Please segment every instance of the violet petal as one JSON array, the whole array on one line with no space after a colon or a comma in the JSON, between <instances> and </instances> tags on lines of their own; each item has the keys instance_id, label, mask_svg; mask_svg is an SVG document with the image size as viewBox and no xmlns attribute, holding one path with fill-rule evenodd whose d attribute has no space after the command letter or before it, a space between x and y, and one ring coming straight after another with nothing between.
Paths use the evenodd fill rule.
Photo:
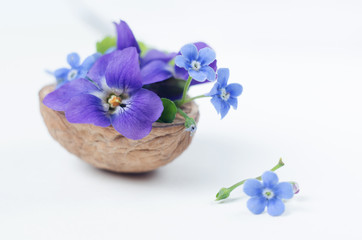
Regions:
<instances>
[{"instance_id":1,"label":"violet petal","mask_svg":"<svg viewBox=\"0 0 362 240\"><path fill-rule=\"evenodd\" d=\"M117 37L117 49L122 50L129 47L134 47L136 48L138 53L140 53L140 49L138 44L132 32L127 23L121 20L119 24L115 23L114 24L116 25Z\"/></svg>"},{"instance_id":2,"label":"violet petal","mask_svg":"<svg viewBox=\"0 0 362 240\"><path fill-rule=\"evenodd\" d=\"M66 105L70 99L80 94L99 90L96 85L91 82L91 81L81 78L80 79L76 79L62 86L54 91L50 93L44 98L43 103L48 107L54 110L59 111L64 111L66 106Z\"/></svg>"},{"instance_id":3,"label":"violet petal","mask_svg":"<svg viewBox=\"0 0 362 240\"><path fill-rule=\"evenodd\" d=\"M131 92L140 89L142 86L142 80L140 68L139 63L139 56L135 47L132 47L122 50L117 58L113 58L108 65L105 74L106 81L108 86L112 88L121 89L125 90L127 92Z\"/></svg>"},{"instance_id":4,"label":"violet petal","mask_svg":"<svg viewBox=\"0 0 362 240\"><path fill-rule=\"evenodd\" d=\"M95 82L96 82L100 87L102 83L102 79L105 77L105 73L108 65L112 60L119 58L123 54L121 50L117 50L115 51L104 55L99 58L94 64L89 71L87 75L88 78Z\"/></svg>"},{"instance_id":5,"label":"violet petal","mask_svg":"<svg viewBox=\"0 0 362 240\"><path fill-rule=\"evenodd\" d=\"M173 58L178 54L173 52L171 53L165 53L161 51L154 49L150 49L141 60L141 65L144 66L152 61L159 60L163 61L163 62L167 63L173 59Z\"/></svg>"},{"instance_id":6,"label":"violet petal","mask_svg":"<svg viewBox=\"0 0 362 240\"><path fill-rule=\"evenodd\" d=\"M93 124L97 126L104 127L108 127L110 124L110 120L107 116L107 111L105 110L101 99L93 95L89 94L82 94L72 98L68 103L66 107L65 114L66 118L70 123L74 123Z\"/></svg>"},{"instance_id":7,"label":"violet petal","mask_svg":"<svg viewBox=\"0 0 362 240\"><path fill-rule=\"evenodd\" d=\"M168 70L169 66L168 64L162 61L158 60L150 62L141 69L142 81L143 85L149 84L162 81L170 78L172 75L171 71Z\"/></svg>"},{"instance_id":8,"label":"violet petal","mask_svg":"<svg viewBox=\"0 0 362 240\"><path fill-rule=\"evenodd\" d=\"M156 121L160 117L163 110L163 105L161 99L154 93L145 89L141 89L132 95L130 102L125 108L119 108L115 114L111 115L111 121L114 128L120 133L126 137L135 140L141 139L149 134L152 128L152 123Z\"/></svg>"}]
</instances>

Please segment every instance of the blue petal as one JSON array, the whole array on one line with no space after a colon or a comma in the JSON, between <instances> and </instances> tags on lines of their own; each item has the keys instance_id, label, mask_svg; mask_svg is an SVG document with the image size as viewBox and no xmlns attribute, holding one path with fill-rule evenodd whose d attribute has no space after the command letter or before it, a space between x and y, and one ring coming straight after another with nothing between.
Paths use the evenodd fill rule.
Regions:
<instances>
[{"instance_id":1,"label":"blue petal","mask_svg":"<svg viewBox=\"0 0 362 240\"><path fill-rule=\"evenodd\" d=\"M231 95L227 101L232 107L236 110L238 106L238 102L237 98L231 97Z\"/></svg>"},{"instance_id":2,"label":"blue petal","mask_svg":"<svg viewBox=\"0 0 362 240\"><path fill-rule=\"evenodd\" d=\"M100 56L101 58L101 54L100 53L96 53L92 55L87 57L83 62L81 66L82 66L82 70L85 70L87 72L93 65Z\"/></svg>"},{"instance_id":3,"label":"blue petal","mask_svg":"<svg viewBox=\"0 0 362 240\"><path fill-rule=\"evenodd\" d=\"M227 68L220 68L217 73L218 77L217 81L218 81L221 87L221 88L225 88L227 85L227 84L229 77L229 69Z\"/></svg>"},{"instance_id":4,"label":"blue petal","mask_svg":"<svg viewBox=\"0 0 362 240\"><path fill-rule=\"evenodd\" d=\"M220 95L220 91L219 88L220 86L218 82L216 82L210 92L205 95L210 96Z\"/></svg>"},{"instance_id":5,"label":"blue petal","mask_svg":"<svg viewBox=\"0 0 362 240\"><path fill-rule=\"evenodd\" d=\"M56 88L58 88L67 83L68 82L67 79L68 74L71 69L64 68L60 68L60 69L55 70L53 74L54 74L57 83Z\"/></svg>"},{"instance_id":6,"label":"blue petal","mask_svg":"<svg viewBox=\"0 0 362 240\"><path fill-rule=\"evenodd\" d=\"M233 83L228 85L227 85L225 89L229 94L230 92L230 96L235 97L236 97L240 96L243 90L243 89L241 85L237 83Z\"/></svg>"},{"instance_id":7,"label":"blue petal","mask_svg":"<svg viewBox=\"0 0 362 240\"><path fill-rule=\"evenodd\" d=\"M202 65L208 65L212 63L215 60L216 56L215 51L208 47L204 48L199 51L199 55L198 60Z\"/></svg>"},{"instance_id":8,"label":"blue petal","mask_svg":"<svg viewBox=\"0 0 362 240\"><path fill-rule=\"evenodd\" d=\"M139 56L135 47L130 47L121 51L118 57L111 60L107 67L105 74L106 80L107 85L111 88L126 90L128 92L140 89L142 86L142 79L139 62Z\"/></svg>"},{"instance_id":9,"label":"blue petal","mask_svg":"<svg viewBox=\"0 0 362 240\"><path fill-rule=\"evenodd\" d=\"M268 208L267 210L269 215L273 216L277 216L281 215L284 211L285 210L285 206L283 202L279 199L275 197L275 198L270 199L268 202Z\"/></svg>"},{"instance_id":10,"label":"blue petal","mask_svg":"<svg viewBox=\"0 0 362 240\"><path fill-rule=\"evenodd\" d=\"M129 47L134 47L136 48L138 53L140 53L140 49L138 44L131 30L126 22L122 21L121 20L119 24L115 23L117 32L117 49L122 50Z\"/></svg>"},{"instance_id":11,"label":"blue petal","mask_svg":"<svg viewBox=\"0 0 362 240\"><path fill-rule=\"evenodd\" d=\"M282 182L278 184L277 185L274 189L274 193L278 198L283 199L288 199L292 198L294 194L292 184L288 182Z\"/></svg>"},{"instance_id":12,"label":"blue petal","mask_svg":"<svg viewBox=\"0 0 362 240\"><path fill-rule=\"evenodd\" d=\"M78 78L85 78L88 72L88 70L82 68L78 70L78 73L75 79Z\"/></svg>"},{"instance_id":13,"label":"blue petal","mask_svg":"<svg viewBox=\"0 0 362 240\"><path fill-rule=\"evenodd\" d=\"M80 58L78 54L76 53L70 53L69 55L68 53L67 60L67 61L72 68L77 68L80 64Z\"/></svg>"},{"instance_id":14,"label":"blue petal","mask_svg":"<svg viewBox=\"0 0 362 240\"><path fill-rule=\"evenodd\" d=\"M207 47L212 49L209 45L203 42L197 42L195 43L194 43L198 50L200 51L202 49ZM210 64L208 65L213 68L216 73L217 69L217 61L216 59Z\"/></svg>"},{"instance_id":15,"label":"blue petal","mask_svg":"<svg viewBox=\"0 0 362 240\"><path fill-rule=\"evenodd\" d=\"M252 197L256 196L260 196L262 192L263 187L261 182L259 180L255 179L249 179L245 181L243 189L246 194Z\"/></svg>"},{"instance_id":16,"label":"blue petal","mask_svg":"<svg viewBox=\"0 0 362 240\"><path fill-rule=\"evenodd\" d=\"M198 58L198 51L195 45L193 44L187 44L181 48L181 53L187 60L191 62L191 61L199 59Z\"/></svg>"},{"instance_id":17,"label":"blue petal","mask_svg":"<svg viewBox=\"0 0 362 240\"><path fill-rule=\"evenodd\" d=\"M216 76L216 74L214 70L209 66L204 66L199 70L202 72L206 75L208 80L213 81L215 80Z\"/></svg>"},{"instance_id":18,"label":"blue petal","mask_svg":"<svg viewBox=\"0 0 362 240\"><path fill-rule=\"evenodd\" d=\"M267 200L265 198L261 197L253 197L249 199L247 203L247 207L252 213L256 214L260 214L264 211L267 204Z\"/></svg>"},{"instance_id":19,"label":"blue petal","mask_svg":"<svg viewBox=\"0 0 362 240\"><path fill-rule=\"evenodd\" d=\"M168 64L160 60L155 60L153 61L152 61L146 65L141 69L142 81L143 85L149 84L162 81L168 79L172 77L172 73L168 70L169 66Z\"/></svg>"},{"instance_id":20,"label":"blue petal","mask_svg":"<svg viewBox=\"0 0 362 240\"><path fill-rule=\"evenodd\" d=\"M192 78L193 79L197 81L202 82L206 80L207 76L204 72L198 71L196 71L192 69L191 69L187 72L189 72L189 74Z\"/></svg>"},{"instance_id":21,"label":"blue petal","mask_svg":"<svg viewBox=\"0 0 362 240\"><path fill-rule=\"evenodd\" d=\"M71 70L67 68L61 68L59 69L58 69L54 71L54 75L56 79L63 78L65 78L69 72Z\"/></svg>"},{"instance_id":22,"label":"blue petal","mask_svg":"<svg viewBox=\"0 0 362 240\"><path fill-rule=\"evenodd\" d=\"M180 55L179 55L175 57L175 65L181 68L188 69L190 68L190 63L184 56Z\"/></svg>"},{"instance_id":23,"label":"blue petal","mask_svg":"<svg viewBox=\"0 0 362 240\"><path fill-rule=\"evenodd\" d=\"M227 102L223 100L222 102L222 106L220 110L221 118L222 119L226 116L230 108L230 106Z\"/></svg>"},{"instance_id":24,"label":"blue petal","mask_svg":"<svg viewBox=\"0 0 362 240\"><path fill-rule=\"evenodd\" d=\"M263 173L262 177L263 183L265 187L272 188L276 186L279 180L277 174L275 174L275 173L271 171L267 171Z\"/></svg>"},{"instance_id":25,"label":"blue petal","mask_svg":"<svg viewBox=\"0 0 362 240\"><path fill-rule=\"evenodd\" d=\"M218 96L216 95L212 97L211 102L214 106L214 107L219 115L221 109L223 100Z\"/></svg>"},{"instance_id":26,"label":"blue petal","mask_svg":"<svg viewBox=\"0 0 362 240\"><path fill-rule=\"evenodd\" d=\"M82 94L74 97L68 102L65 111L65 116L67 120L71 123L76 123L91 124L102 127L108 127L110 124L110 120L108 116L107 117L107 112L104 108L102 104L102 100L94 95L88 94Z\"/></svg>"}]
</instances>

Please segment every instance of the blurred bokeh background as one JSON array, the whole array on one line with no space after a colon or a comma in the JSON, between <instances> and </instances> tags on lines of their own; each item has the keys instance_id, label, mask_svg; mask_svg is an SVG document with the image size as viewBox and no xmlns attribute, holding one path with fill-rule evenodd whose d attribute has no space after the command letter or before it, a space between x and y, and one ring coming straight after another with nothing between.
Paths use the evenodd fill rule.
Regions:
<instances>
[{"instance_id":1,"label":"blurred bokeh background","mask_svg":"<svg viewBox=\"0 0 362 240\"><path fill-rule=\"evenodd\" d=\"M360 172L362 157L361 96L362 84L362 1L339 1L308 0L302 1L237 1L145 0L141 1L109 0L98 1L60 0L2 1L0 9L0 68L1 74L0 163L0 239L7 239L175 239L266 238L291 239L304 239L308 237L361 239L362 235L357 217L362 213L362 193L357 186L362 180ZM114 34L113 21L126 20L137 39L157 48L177 52L186 42L205 41L216 50L219 67L230 67L230 82L240 82L244 88L237 111L231 110L226 118L221 121L208 100L200 99L201 119L192 144L186 152L172 163L152 173L134 176L109 173L95 169L68 153L50 137L39 113L37 94L41 87L55 81L46 71L66 66L66 54L77 51L83 59L95 51L95 43L105 36ZM282 217L272 218L265 214L256 217L247 211L246 204L247 198L240 189L234 192L231 199L220 204L212 201L220 187L231 185L242 179L256 176L273 166L281 156L287 165L278 171L280 179L298 181L302 191L286 204L286 212ZM208 92L212 84L194 87L190 95Z\"/></svg>"}]
</instances>

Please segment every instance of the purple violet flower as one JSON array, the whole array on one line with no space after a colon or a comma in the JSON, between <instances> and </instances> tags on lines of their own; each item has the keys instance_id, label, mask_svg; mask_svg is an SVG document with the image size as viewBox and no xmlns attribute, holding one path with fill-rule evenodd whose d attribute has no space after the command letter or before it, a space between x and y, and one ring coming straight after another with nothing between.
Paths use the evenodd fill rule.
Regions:
<instances>
[{"instance_id":1,"label":"purple violet flower","mask_svg":"<svg viewBox=\"0 0 362 240\"><path fill-rule=\"evenodd\" d=\"M139 56L135 47L130 47L120 51L118 50L110 54L104 55L97 61L87 75L93 82L82 78L74 80L51 93L47 95L43 101L45 105L55 110L65 112L65 116L70 123L78 123L93 124L97 126L106 127L111 125L120 133L126 137L135 140L140 139L148 135L152 128L152 123L156 121L160 116L163 110L163 105L161 99L154 93L148 90L142 88L142 79L139 62Z\"/></svg>"},{"instance_id":2,"label":"purple violet flower","mask_svg":"<svg viewBox=\"0 0 362 240\"><path fill-rule=\"evenodd\" d=\"M171 67L168 63L176 56L176 53L165 53L154 49L148 51L144 57L140 58L140 65L141 69L142 81L144 85L153 83L163 81L172 77L173 76ZM135 47L140 54L140 49L138 43L135 38L132 31L126 22L120 20L119 24L115 23L117 32L117 49L122 50L128 47Z\"/></svg>"},{"instance_id":3,"label":"purple violet flower","mask_svg":"<svg viewBox=\"0 0 362 240\"><path fill-rule=\"evenodd\" d=\"M256 179L249 179L245 181L243 189L245 193L251 197L247 202L247 206L250 211L255 214L261 214L267 206L268 215L275 216L279 216L284 212L285 208L284 204L282 199L288 199L292 198L294 194L292 184L288 182L283 182L279 183L278 175L271 171L266 171L262 176L263 183Z\"/></svg>"},{"instance_id":4,"label":"purple violet flower","mask_svg":"<svg viewBox=\"0 0 362 240\"><path fill-rule=\"evenodd\" d=\"M218 76L217 81L211 91L207 95L212 97L211 102L214 106L218 114L221 113L221 119L225 117L229 110L231 105L236 110L238 105L237 97L241 94L243 89L241 85L236 83L227 84L229 77L229 69L225 68L220 68L217 74Z\"/></svg>"},{"instance_id":5,"label":"purple violet flower","mask_svg":"<svg viewBox=\"0 0 362 240\"><path fill-rule=\"evenodd\" d=\"M182 79L187 80L189 76L194 77L190 74L189 70L193 70L192 66L192 62L197 65L198 68L199 63L201 68L201 58L204 58L202 62L208 66L203 69L204 74L202 75L206 75L206 78L202 81L195 79L191 82L191 86L197 84L204 82L210 82L204 80L215 80L215 73L217 69L217 61L215 58L215 53L206 43L200 42L195 42L197 43L185 45L186 48L180 51L176 57L175 62L175 77ZM207 59L205 57L213 58L213 60ZM211 68L214 72L212 74ZM199 69L199 73L202 71ZM186 53L187 57L184 56ZM195 59L200 57L200 59ZM203 77L198 79L203 79ZM201 53L201 56L198 54ZM200 75L202 74L197 74Z\"/></svg>"},{"instance_id":6,"label":"purple violet flower","mask_svg":"<svg viewBox=\"0 0 362 240\"><path fill-rule=\"evenodd\" d=\"M78 54L76 53L70 53L67 57L67 61L71 68L61 68L56 70L52 73L55 77L57 81L57 88L58 88L67 83L75 79L85 77L89 70L95 62L101 55L98 53L96 53L88 57L84 60L82 64L80 64L80 58Z\"/></svg>"}]
</instances>

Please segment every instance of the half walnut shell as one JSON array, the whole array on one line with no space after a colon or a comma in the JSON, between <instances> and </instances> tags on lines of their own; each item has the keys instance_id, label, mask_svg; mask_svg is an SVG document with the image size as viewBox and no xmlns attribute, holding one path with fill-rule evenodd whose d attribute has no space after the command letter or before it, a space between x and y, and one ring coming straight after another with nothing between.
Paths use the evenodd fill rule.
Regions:
<instances>
[{"instance_id":1,"label":"half walnut shell","mask_svg":"<svg viewBox=\"0 0 362 240\"><path fill-rule=\"evenodd\" d=\"M67 121L63 112L59 112L51 109L43 104L43 100L46 95L54 90L55 85L49 85L42 88L39 93L40 109L42 116L50 134L57 141L66 149L83 160L98 168L115 172L132 173L148 172L158 168L170 162L180 155L189 145L192 139L189 132L185 131L184 122L184 118L177 113L174 123L153 123L153 127L151 133L143 139L137 140L128 139L119 133L112 127L103 128L89 124L72 124ZM183 110L198 123L199 117L199 112L198 107L193 101L184 105Z\"/></svg>"}]
</instances>

